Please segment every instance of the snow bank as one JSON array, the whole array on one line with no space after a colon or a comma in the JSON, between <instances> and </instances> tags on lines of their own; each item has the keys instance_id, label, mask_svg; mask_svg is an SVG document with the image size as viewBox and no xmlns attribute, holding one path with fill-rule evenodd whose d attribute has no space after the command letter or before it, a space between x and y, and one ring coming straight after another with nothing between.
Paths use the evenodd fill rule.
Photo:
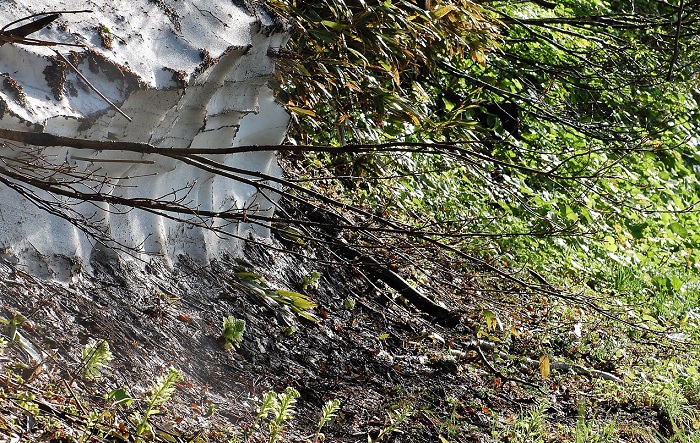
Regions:
<instances>
[{"instance_id":1,"label":"snow bank","mask_svg":"<svg viewBox=\"0 0 700 443\"><path fill-rule=\"evenodd\" d=\"M263 12L230 0L164 0L128 2L62 0L51 2L53 10L94 9L89 13L63 14L58 20L28 37L58 42L83 44L86 48L55 46L97 89L133 119L129 121L89 88L50 47L9 44L0 47L0 128L47 133L84 139L111 140L148 143L161 148L216 148L281 143L288 123L288 115L275 101L267 85L275 66L267 53L282 46L287 38ZM23 161L34 168L47 162L41 176L47 177L46 170L61 167L60 181L75 176L90 177L74 189L98 189L119 197L174 200L203 211L247 211L271 215L275 196L257 192L253 186L209 173L165 157L116 151L89 151L63 147L38 148L7 141L0 147L1 167L14 168ZM39 197L63 204L63 211L75 211L96 229L103 229L115 242L110 245L140 251L141 257L158 256L172 264L181 253L205 261L225 251L236 254L247 236L268 234L264 226L216 221L219 234L147 212L101 203L78 203L68 199L57 200L35 189ZM8 182L0 183L0 251L6 260L21 261L33 273L62 278L72 268L89 266L90 259L105 255L106 249L75 226L31 203ZM210 157L229 165L278 177L281 173L273 152L260 152ZM35 1L0 2L0 25L38 12Z\"/></svg>"}]
</instances>

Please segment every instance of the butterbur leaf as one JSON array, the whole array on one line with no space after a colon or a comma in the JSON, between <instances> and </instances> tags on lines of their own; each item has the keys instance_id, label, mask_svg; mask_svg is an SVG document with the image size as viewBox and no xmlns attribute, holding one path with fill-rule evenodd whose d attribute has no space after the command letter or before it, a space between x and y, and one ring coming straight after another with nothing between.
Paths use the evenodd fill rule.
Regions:
<instances>
[{"instance_id":1,"label":"butterbur leaf","mask_svg":"<svg viewBox=\"0 0 700 443\"><path fill-rule=\"evenodd\" d=\"M539 362L539 367L540 373L544 379L548 378L550 373L550 361L548 357L549 356L544 355L540 357Z\"/></svg>"},{"instance_id":2,"label":"butterbur leaf","mask_svg":"<svg viewBox=\"0 0 700 443\"><path fill-rule=\"evenodd\" d=\"M116 404L120 405L129 406L132 402L132 398L126 390L122 388L118 388L111 391L108 395L108 399L113 400Z\"/></svg>"}]
</instances>

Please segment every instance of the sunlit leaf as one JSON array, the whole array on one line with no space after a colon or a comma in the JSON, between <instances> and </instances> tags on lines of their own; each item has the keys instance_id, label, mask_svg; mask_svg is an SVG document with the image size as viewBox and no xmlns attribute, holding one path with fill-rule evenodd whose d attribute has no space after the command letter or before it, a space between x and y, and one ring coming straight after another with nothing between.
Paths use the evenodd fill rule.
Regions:
<instances>
[{"instance_id":1,"label":"sunlit leaf","mask_svg":"<svg viewBox=\"0 0 700 443\"><path fill-rule=\"evenodd\" d=\"M452 5L448 5L438 9L432 12L431 15L436 19L440 19L451 12L455 11L456 10L456 6Z\"/></svg>"},{"instance_id":2,"label":"sunlit leaf","mask_svg":"<svg viewBox=\"0 0 700 443\"><path fill-rule=\"evenodd\" d=\"M347 28L347 25L327 20L322 20L321 23L326 26L337 31L341 31Z\"/></svg>"},{"instance_id":3,"label":"sunlit leaf","mask_svg":"<svg viewBox=\"0 0 700 443\"><path fill-rule=\"evenodd\" d=\"M312 110L299 107L295 106L287 106L287 110L288 109L296 114L310 116L316 118L320 118L320 117L317 113Z\"/></svg>"},{"instance_id":4,"label":"sunlit leaf","mask_svg":"<svg viewBox=\"0 0 700 443\"><path fill-rule=\"evenodd\" d=\"M503 326L500 320L496 314L492 311L487 309L483 309L482 314L487 326L487 330L491 331L497 329L502 330Z\"/></svg>"},{"instance_id":5,"label":"sunlit leaf","mask_svg":"<svg viewBox=\"0 0 700 443\"><path fill-rule=\"evenodd\" d=\"M539 369L541 376L545 379L549 377L550 373L550 361L548 357L549 356L544 355L539 358Z\"/></svg>"}]
</instances>

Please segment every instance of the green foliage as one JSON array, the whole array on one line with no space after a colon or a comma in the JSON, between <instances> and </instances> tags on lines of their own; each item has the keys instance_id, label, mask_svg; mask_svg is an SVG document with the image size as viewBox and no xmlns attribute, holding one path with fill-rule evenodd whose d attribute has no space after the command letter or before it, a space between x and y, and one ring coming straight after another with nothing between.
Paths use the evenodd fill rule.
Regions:
<instances>
[{"instance_id":1,"label":"green foliage","mask_svg":"<svg viewBox=\"0 0 700 443\"><path fill-rule=\"evenodd\" d=\"M381 139L384 133L399 133L412 126L419 126L430 119L429 107L425 104L431 100L426 93L439 57L466 58L483 61L487 52L496 49L497 27L486 17L484 9L471 2L458 1L425 11L409 1L379 2L369 1L294 2L286 0L275 0L270 3L274 10L291 24L293 34L288 53L281 54L278 61L281 90L279 98L296 117L292 135L302 142L312 139L324 143L340 143Z\"/></svg>"},{"instance_id":2,"label":"green foliage","mask_svg":"<svg viewBox=\"0 0 700 443\"><path fill-rule=\"evenodd\" d=\"M282 440L282 435L285 422L291 419L295 412L295 405L296 401L299 397L298 391L291 387L287 387L284 392L278 394L273 391L267 392L263 397L262 403L257 407L257 415L252 428L257 428L261 420L269 418L268 426L269 438L269 443L274 443Z\"/></svg>"},{"instance_id":3,"label":"green foliage","mask_svg":"<svg viewBox=\"0 0 700 443\"><path fill-rule=\"evenodd\" d=\"M307 291L310 289L317 290L319 286L321 275L321 273L316 270L314 270L306 276L301 279L300 284L303 291Z\"/></svg>"},{"instance_id":4,"label":"green foliage","mask_svg":"<svg viewBox=\"0 0 700 443\"><path fill-rule=\"evenodd\" d=\"M131 405L133 400L131 396L127 390L123 388L118 388L113 390L108 393L107 398L108 399L113 401L115 405L123 406L127 407Z\"/></svg>"},{"instance_id":5,"label":"green foliage","mask_svg":"<svg viewBox=\"0 0 700 443\"><path fill-rule=\"evenodd\" d=\"M494 442L525 443L543 443L547 441L546 435L544 414L549 405L547 402L542 402L532 407L529 411L521 413L513 422L507 425L502 429L492 429L492 437Z\"/></svg>"},{"instance_id":6,"label":"green foliage","mask_svg":"<svg viewBox=\"0 0 700 443\"><path fill-rule=\"evenodd\" d=\"M293 36L289 54L281 58L282 101L307 111L298 113L292 138L299 143L324 144L392 140L467 143L458 154L417 152L310 155L306 161L350 178L348 198L352 203L414 226L439 226L441 231L460 235L449 240L463 250L476 251L487 261L497 260L513 267L528 261L540 270L570 277L578 271L591 281L611 275L605 267L609 262L630 266L645 274L663 267L697 270L698 217L692 211L700 201L700 161L693 144L700 125L695 107L698 96L696 34L687 31L677 42L667 37L667 24L675 9L645 2L630 12L623 4L590 0L558 3L552 10L533 3L497 3L486 9L465 2L435 3L427 12L408 2L372 3L331 1L323 3L272 3L292 24ZM658 280L657 310L690 308L693 301L678 299L677 280ZM507 132L501 116L485 113L481 103L506 102L519 107L519 136Z\"/></svg>"},{"instance_id":7,"label":"green foliage","mask_svg":"<svg viewBox=\"0 0 700 443\"><path fill-rule=\"evenodd\" d=\"M255 300L259 301L275 310L288 315L294 314L314 322L318 320L311 310L317 306L308 296L294 291L270 288L269 284L264 280L262 276L251 272L243 271L239 271L234 274L239 281L241 286L247 289L247 293Z\"/></svg>"},{"instance_id":8,"label":"green foliage","mask_svg":"<svg viewBox=\"0 0 700 443\"><path fill-rule=\"evenodd\" d=\"M141 441L142 436L146 433L152 430L149 420L156 414L160 413L159 407L170 399L175 390L175 383L182 381L182 377L178 370L170 368L167 375L161 377L152 385L149 396L146 399L147 404L144 414L134 413L134 418L136 425L137 441Z\"/></svg>"},{"instance_id":9,"label":"green foliage","mask_svg":"<svg viewBox=\"0 0 700 443\"><path fill-rule=\"evenodd\" d=\"M238 348L242 342L245 329L245 321L241 319L237 319L233 316L223 317L223 322L221 335L223 340L223 345L224 349L228 350L234 347Z\"/></svg>"},{"instance_id":10,"label":"green foliage","mask_svg":"<svg viewBox=\"0 0 700 443\"><path fill-rule=\"evenodd\" d=\"M322 414L320 419L318 425L316 432L313 438L314 443L318 441L323 440L324 436L321 432L322 428L335 416L340 407L340 400L334 397L334 399L327 401L322 408Z\"/></svg>"},{"instance_id":11,"label":"green foliage","mask_svg":"<svg viewBox=\"0 0 700 443\"><path fill-rule=\"evenodd\" d=\"M413 407L409 404L403 404L389 411L383 427L379 432L376 438L373 441L368 435L368 443L375 443L384 440L389 435L394 432L398 432L400 426L409 418L414 414Z\"/></svg>"},{"instance_id":12,"label":"green foliage","mask_svg":"<svg viewBox=\"0 0 700 443\"><path fill-rule=\"evenodd\" d=\"M14 396L14 399L26 415L32 416L36 416L40 411L39 406L36 401L36 396L34 393L27 391L21 391Z\"/></svg>"},{"instance_id":13,"label":"green foliage","mask_svg":"<svg viewBox=\"0 0 700 443\"><path fill-rule=\"evenodd\" d=\"M0 323L5 324L4 331L6 336L11 340L18 340L17 335L17 329L28 320L25 317L18 313L15 313L10 319L0 318Z\"/></svg>"},{"instance_id":14,"label":"green foliage","mask_svg":"<svg viewBox=\"0 0 700 443\"><path fill-rule=\"evenodd\" d=\"M113 358L108 344L105 340L101 340L94 345L86 344L82 349L81 354L83 362L82 371L82 376L84 380L93 381L101 378L101 370L108 365Z\"/></svg>"},{"instance_id":15,"label":"green foliage","mask_svg":"<svg viewBox=\"0 0 700 443\"><path fill-rule=\"evenodd\" d=\"M610 420L604 423L594 420L590 420L586 418L586 406L582 404L579 408L574 437L574 443L614 443L618 441L615 431L617 424L615 420Z\"/></svg>"}]
</instances>

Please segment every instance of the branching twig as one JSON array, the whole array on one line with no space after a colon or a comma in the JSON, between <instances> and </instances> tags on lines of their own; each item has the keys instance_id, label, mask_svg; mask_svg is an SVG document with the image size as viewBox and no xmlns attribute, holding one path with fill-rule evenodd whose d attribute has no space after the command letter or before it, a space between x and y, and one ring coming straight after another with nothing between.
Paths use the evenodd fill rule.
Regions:
<instances>
[{"instance_id":1,"label":"branching twig","mask_svg":"<svg viewBox=\"0 0 700 443\"><path fill-rule=\"evenodd\" d=\"M680 0L679 7L677 12L678 16L676 26L674 39L673 54L669 64L668 72L666 77L666 81L670 81L672 77L673 71L678 58L680 47L680 36L682 25L682 17L684 10L684 0Z\"/></svg>"}]
</instances>

